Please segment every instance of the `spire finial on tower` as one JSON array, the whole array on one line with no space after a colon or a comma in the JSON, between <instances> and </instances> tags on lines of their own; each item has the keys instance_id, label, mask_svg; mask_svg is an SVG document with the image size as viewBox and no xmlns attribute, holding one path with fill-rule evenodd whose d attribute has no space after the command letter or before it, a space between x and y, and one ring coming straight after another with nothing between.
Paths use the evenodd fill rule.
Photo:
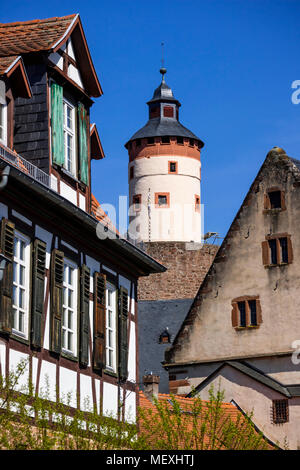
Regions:
<instances>
[{"instance_id":1,"label":"spire finial on tower","mask_svg":"<svg viewBox=\"0 0 300 470\"><path fill-rule=\"evenodd\" d=\"M162 75L162 83L164 83L164 76L167 71L165 67L164 66L164 42L161 43L162 49L162 54L161 65L160 72Z\"/></svg>"}]
</instances>

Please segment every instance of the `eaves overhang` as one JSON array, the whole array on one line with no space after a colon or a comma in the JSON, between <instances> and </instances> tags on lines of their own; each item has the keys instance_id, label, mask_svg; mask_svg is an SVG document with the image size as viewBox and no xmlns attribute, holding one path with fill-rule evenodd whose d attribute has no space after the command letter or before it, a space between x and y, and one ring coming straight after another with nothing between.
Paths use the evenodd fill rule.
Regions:
<instances>
[{"instance_id":1,"label":"eaves overhang","mask_svg":"<svg viewBox=\"0 0 300 470\"><path fill-rule=\"evenodd\" d=\"M10 169L9 180L14 180L28 188L38 197L42 198L51 205L60 209L63 214L71 218L74 223L79 223L82 228L86 227L89 233L94 232L96 238L96 234L97 226L100 222L91 215L81 209L60 195L55 191L45 186L3 160L0 160L0 170L9 165ZM166 271L166 267L159 263L137 247L108 228L105 228L106 238L102 239L98 238L99 246L110 248L120 255L131 259L129 260L136 265L140 274L138 275L146 276L153 273L161 273Z\"/></svg>"}]
</instances>

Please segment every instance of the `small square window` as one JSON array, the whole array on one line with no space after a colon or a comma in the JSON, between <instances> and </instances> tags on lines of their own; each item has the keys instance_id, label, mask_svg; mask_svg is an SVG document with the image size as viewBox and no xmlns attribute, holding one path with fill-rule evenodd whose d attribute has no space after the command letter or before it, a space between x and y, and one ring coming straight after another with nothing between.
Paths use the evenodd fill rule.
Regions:
<instances>
[{"instance_id":1,"label":"small square window","mask_svg":"<svg viewBox=\"0 0 300 470\"><path fill-rule=\"evenodd\" d=\"M292 248L291 239L289 235L285 236L276 236L276 235L269 238L268 236L266 242L262 242L262 252L263 262L264 266L277 266L283 264L283 265L291 263L293 259L293 253Z\"/></svg>"},{"instance_id":2,"label":"small square window","mask_svg":"<svg viewBox=\"0 0 300 470\"><path fill-rule=\"evenodd\" d=\"M264 205L264 209L268 211L269 210L279 209L284 210L286 209L285 204L285 195L284 191L279 190L281 189L272 188L265 193Z\"/></svg>"},{"instance_id":3,"label":"small square window","mask_svg":"<svg viewBox=\"0 0 300 470\"><path fill-rule=\"evenodd\" d=\"M142 146L141 145L141 139L138 139L134 142L136 142L136 147Z\"/></svg>"},{"instance_id":4,"label":"small square window","mask_svg":"<svg viewBox=\"0 0 300 470\"><path fill-rule=\"evenodd\" d=\"M194 146L194 139L190 138L189 140L189 144L190 146Z\"/></svg>"},{"instance_id":5,"label":"small square window","mask_svg":"<svg viewBox=\"0 0 300 470\"><path fill-rule=\"evenodd\" d=\"M289 421L289 416L288 399L280 399L276 400L273 400L272 407L273 422L274 424L278 424L285 423Z\"/></svg>"},{"instance_id":6,"label":"small square window","mask_svg":"<svg viewBox=\"0 0 300 470\"><path fill-rule=\"evenodd\" d=\"M147 139L147 144L149 145L153 145L155 142L154 137L150 137L148 138Z\"/></svg>"},{"instance_id":7,"label":"small square window","mask_svg":"<svg viewBox=\"0 0 300 470\"><path fill-rule=\"evenodd\" d=\"M178 137L176 138L177 140L177 144L183 145L184 144L184 140L183 137Z\"/></svg>"},{"instance_id":8,"label":"small square window","mask_svg":"<svg viewBox=\"0 0 300 470\"><path fill-rule=\"evenodd\" d=\"M170 160L169 165L169 173L175 173L176 175L177 171L177 162L171 162Z\"/></svg>"},{"instance_id":9,"label":"small square window","mask_svg":"<svg viewBox=\"0 0 300 470\"><path fill-rule=\"evenodd\" d=\"M141 195L139 194L140 195L135 195L133 196L133 200L134 210L136 211L140 211L141 209L140 204L141 206Z\"/></svg>"},{"instance_id":10,"label":"small square window","mask_svg":"<svg viewBox=\"0 0 300 470\"><path fill-rule=\"evenodd\" d=\"M169 207L169 193L155 193L155 202L156 208L165 208Z\"/></svg>"},{"instance_id":11,"label":"small square window","mask_svg":"<svg viewBox=\"0 0 300 470\"><path fill-rule=\"evenodd\" d=\"M262 322L261 308L259 298L255 296L244 296L232 300L232 326L237 329L244 328L259 327Z\"/></svg>"}]
</instances>

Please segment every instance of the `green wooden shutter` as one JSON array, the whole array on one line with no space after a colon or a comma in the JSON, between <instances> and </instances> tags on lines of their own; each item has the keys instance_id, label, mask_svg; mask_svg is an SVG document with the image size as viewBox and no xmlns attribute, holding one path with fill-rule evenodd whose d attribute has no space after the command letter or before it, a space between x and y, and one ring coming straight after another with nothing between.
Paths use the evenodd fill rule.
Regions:
<instances>
[{"instance_id":1,"label":"green wooden shutter","mask_svg":"<svg viewBox=\"0 0 300 470\"><path fill-rule=\"evenodd\" d=\"M128 358L128 290L121 286L119 290L119 326L118 330L119 344L119 361L118 365L119 373L119 377L120 381L126 381L128 374L128 364L127 366Z\"/></svg>"},{"instance_id":2,"label":"green wooden shutter","mask_svg":"<svg viewBox=\"0 0 300 470\"><path fill-rule=\"evenodd\" d=\"M15 227L13 223L4 218L3 217L1 224L1 252L7 259L6 265L4 271L2 280L0 284L0 331L8 333L11 333L12 323L12 308L13 286L13 267L14 245L14 231Z\"/></svg>"},{"instance_id":3,"label":"green wooden shutter","mask_svg":"<svg viewBox=\"0 0 300 470\"><path fill-rule=\"evenodd\" d=\"M63 109L63 88L55 82L52 82L51 87L51 118L52 140L52 162L57 164L61 166L64 164L64 139L63 126L64 122Z\"/></svg>"},{"instance_id":4,"label":"green wooden shutter","mask_svg":"<svg viewBox=\"0 0 300 470\"><path fill-rule=\"evenodd\" d=\"M80 355L80 360L81 364L87 366L88 364L89 337L89 307L90 285L90 269L86 265L82 265L81 271L80 286L80 349L79 347Z\"/></svg>"},{"instance_id":5,"label":"green wooden shutter","mask_svg":"<svg viewBox=\"0 0 300 470\"><path fill-rule=\"evenodd\" d=\"M44 296L44 292L46 268L46 243L40 240L36 239L34 242L33 263L33 277L32 284L33 288L32 299L32 306L31 329L31 341L33 346L38 347L42 347L42 334L43 314Z\"/></svg>"},{"instance_id":6,"label":"green wooden shutter","mask_svg":"<svg viewBox=\"0 0 300 470\"><path fill-rule=\"evenodd\" d=\"M94 334L93 357L93 365L94 369L98 370L102 370L105 366L105 356L106 352L105 337L105 332L106 327L105 323L106 319L106 277L104 274L96 272L94 275Z\"/></svg>"},{"instance_id":7,"label":"green wooden shutter","mask_svg":"<svg viewBox=\"0 0 300 470\"><path fill-rule=\"evenodd\" d=\"M60 353L61 351L61 337L62 321L63 299L63 284L64 262L64 254L60 250L54 249L52 253L51 262L51 303L50 301L51 309L50 336L50 348L53 352Z\"/></svg>"},{"instance_id":8,"label":"green wooden shutter","mask_svg":"<svg viewBox=\"0 0 300 470\"><path fill-rule=\"evenodd\" d=\"M80 180L88 186L89 181L88 160L88 139L87 141L88 133L88 124L87 113L86 109L82 103L79 103L78 108L78 118L79 126L78 124L79 132L79 149L80 171Z\"/></svg>"}]
</instances>

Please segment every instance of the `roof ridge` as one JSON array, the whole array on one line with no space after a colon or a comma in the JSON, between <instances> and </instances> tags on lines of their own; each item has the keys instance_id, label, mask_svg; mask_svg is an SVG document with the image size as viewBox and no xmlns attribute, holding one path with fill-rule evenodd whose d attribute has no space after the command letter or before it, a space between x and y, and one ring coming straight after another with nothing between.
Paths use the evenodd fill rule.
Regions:
<instances>
[{"instance_id":1,"label":"roof ridge","mask_svg":"<svg viewBox=\"0 0 300 470\"><path fill-rule=\"evenodd\" d=\"M25 25L42 23L49 22L54 22L58 20L61 20L70 18L74 18L77 14L72 14L68 15L60 17L53 17L42 19L36 19L32 20L22 21L7 23L0 23L0 28L15 26L20 25Z\"/></svg>"}]
</instances>

